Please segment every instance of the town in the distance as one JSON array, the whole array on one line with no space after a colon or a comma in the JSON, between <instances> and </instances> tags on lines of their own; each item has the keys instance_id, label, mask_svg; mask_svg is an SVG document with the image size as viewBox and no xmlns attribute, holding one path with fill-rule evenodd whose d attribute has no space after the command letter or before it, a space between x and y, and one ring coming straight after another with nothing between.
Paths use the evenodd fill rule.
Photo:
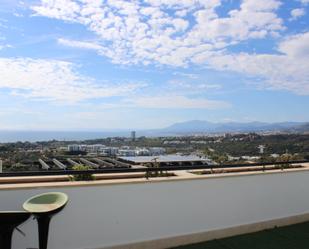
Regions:
<instances>
[{"instance_id":1,"label":"town in the distance","mask_svg":"<svg viewBox=\"0 0 309 249\"><path fill-rule=\"evenodd\" d=\"M309 160L309 131L294 132L278 131L273 131L209 133L196 133L179 135L153 136L144 136L135 131L128 132L127 136L109 137L104 138L78 141L63 141L55 140L35 142L0 143L0 172L15 172L56 170L73 169L77 165L91 169L127 168L160 166L190 166L253 163L285 162L300 160Z\"/></svg>"}]
</instances>

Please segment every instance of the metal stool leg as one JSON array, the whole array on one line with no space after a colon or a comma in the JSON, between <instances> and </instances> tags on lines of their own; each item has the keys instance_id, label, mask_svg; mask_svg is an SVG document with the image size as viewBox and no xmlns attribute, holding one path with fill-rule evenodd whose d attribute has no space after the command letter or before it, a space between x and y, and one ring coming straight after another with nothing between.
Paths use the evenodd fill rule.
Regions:
<instances>
[{"instance_id":1,"label":"metal stool leg","mask_svg":"<svg viewBox=\"0 0 309 249\"><path fill-rule=\"evenodd\" d=\"M10 227L6 227L8 228L3 229L0 234L0 248L7 249L11 249L11 245L12 237L14 229L15 228Z\"/></svg>"},{"instance_id":2,"label":"metal stool leg","mask_svg":"<svg viewBox=\"0 0 309 249\"><path fill-rule=\"evenodd\" d=\"M0 211L0 248L3 249L11 249L11 245L13 233L15 229L19 230L20 231L17 227L24 222L30 217L30 214L26 212L22 211Z\"/></svg>"},{"instance_id":3,"label":"metal stool leg","mask_svg":"<svg viewBox=\"0 0 309 249\"><path fill-rule=\"evenodd\" d=\"M48 240L49 226L50 221L51 217L48 215L38 215L40 216L36 216L36 217L38 224L39 242L39 249L47 249Z\"/></svg>"}]
</instances>

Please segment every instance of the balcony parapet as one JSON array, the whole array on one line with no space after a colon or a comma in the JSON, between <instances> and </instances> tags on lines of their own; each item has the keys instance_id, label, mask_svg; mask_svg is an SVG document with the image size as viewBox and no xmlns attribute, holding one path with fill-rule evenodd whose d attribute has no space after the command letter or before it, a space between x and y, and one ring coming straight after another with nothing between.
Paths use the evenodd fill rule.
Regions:
<instances>
[{"instance_id":1,"label":"balcony parapet","mask_svg":"<svg viewBox=\"0 0 309 249\"><path fill-rule=\"evenodd\" d=\"M249 167L244 167L222 168L218 167L215 169L201 170L201 169L169 171L168 176L160 177L151 177L147 179L144 172L130 173L94 174L96 180L90 181L71 181L69 175L30 176L0 177L0 190L9 189L18 189L56 187L68 187L91 186L105 185L126 184L130 184L171 181L208 179L226 177L245 176L265 174L283 174L291 172L305 171L309 171L309 163L296 163L285 169L274 168L273 165L263 166L255 166L255 168ZM202 172L207 172L204 174L199 174Z\"/></svg>"}]
</instances>

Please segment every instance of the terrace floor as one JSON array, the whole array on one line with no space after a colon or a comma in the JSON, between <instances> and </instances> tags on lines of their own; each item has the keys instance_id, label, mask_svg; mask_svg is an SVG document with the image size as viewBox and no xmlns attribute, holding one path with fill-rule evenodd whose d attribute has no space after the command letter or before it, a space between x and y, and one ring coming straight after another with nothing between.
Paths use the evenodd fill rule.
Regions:
<instances>
[{"instance_id":1,"label":"terrace floor","mask_svg":"<svg viewBox=\"0 0 309 249\"><path fill-rule=\"evenodd\" d=\"M305 223L304 223L283 227L270 229L258 232L221 239L195 244L184 246L177 247L177 249L309 249L309 222Z\"/></svg>"}]
</instances>

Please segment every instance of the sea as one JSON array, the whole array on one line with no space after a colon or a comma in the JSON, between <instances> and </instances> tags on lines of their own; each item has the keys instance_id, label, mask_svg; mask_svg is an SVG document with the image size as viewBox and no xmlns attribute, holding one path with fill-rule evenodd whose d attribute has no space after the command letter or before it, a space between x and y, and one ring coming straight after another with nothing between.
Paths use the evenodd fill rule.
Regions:
<instances>
[{"instance_id":1,"label":"sea","mask_svg":"<svg viewBox=\"0 0 309 249\"><path fill-rule=\"evenodd\" d=\"M80 141L84 140L97 139L111 137L130 137L130 131L113 131L107 132L101 131L103 132L93 131L0 131L0 143L19 142L24 142L29 141L27 142L48 141L54 140L63 141Z\"/></svg>"}]
</instances>

